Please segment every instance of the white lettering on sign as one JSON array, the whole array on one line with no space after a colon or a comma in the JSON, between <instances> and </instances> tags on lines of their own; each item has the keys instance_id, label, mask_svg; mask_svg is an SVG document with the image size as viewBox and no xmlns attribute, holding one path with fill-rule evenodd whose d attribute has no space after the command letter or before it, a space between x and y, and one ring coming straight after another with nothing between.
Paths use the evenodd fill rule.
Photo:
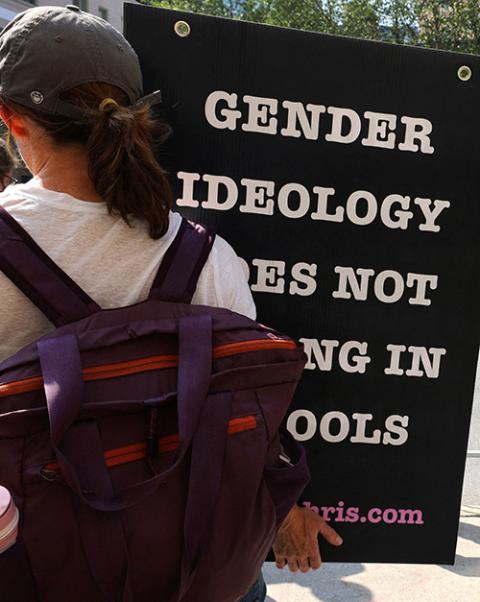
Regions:
<instances>
[{"instance_id":1,"label":"white lettering on sign","mask_svg":"<svg viewBox=\"0 0 480 602\"><path fill-rule=\"evenodd\" d=\"M301 296L309 296L316 292L317 286L316 278L317 272L317 265L313 263L301 262L296 263L287 271L286 262L281 260L255 258L251 261L252 267L243 259L241 261L251 286L251 290L255 292L296 295Z\"/></svg>"},{"instance_id":2,"label":"white lettering on sign","mask_svg":"<svg viewBox=\"0 0 480 602\"><path fill-rule=\"evenodd\" d=\"M339 276L337 290L332 292L333 298L346 299L353 299L357 301L366 301L370 291L373 276L373 293L378 300L384 303L396 303L403 297L406 288L413 289L414 296L410 296L408 300L410 304L427 306L431 304L431 300L426 297L427 287L434 291L437 287L438 275L408 273L406 279L398 272L394 270L384 270L375 275L375 270L371 269L337 266L333 269ZM407 291L408 296L413 291Z\"/></svg>"},{"instance_id":3,"label":"white lettering on sign","mask_svg":"<svg viewBox=\"0 0 480 602\"><path fill-rule=\"evenodd\" d=\"M401 446L405 444L408 439L409 416L394 414L388 416L384 419L383 428L374 428L375 420L373 413L355 412L350 416L340 411L330 411L319 417L312 411L305 409L296 409L288 417L286 426L295 439L301 442L309 441L318 435L325 441L329 443L341 443L347 441L354 444L381 445Z\"/></svg>"},{"instance_id":4,"label":"white lettering on sign","mask_svg":"<svg viewBox=\"0 0 480 602\"><path fill-rule=\"evenodd\" d=\"M344 199L336 198L336 192L333 187L313 186L311 191L300 182L288 182L278 187L273 180L242 178L239 184L230 176L192 173L180 171L176 174L182 185L182 193L175 203L180 207L200 208L217 211L227 211L236 208L242 213L260 215L268 217L280 214L287 219L298 220L306 217L312 220L339 223L349 222L360 227L365 227L379 221L388 229L406 230L412 225L422 232L437 233L442 229L439 222L445 209L450 208L450 202L445 200L435 200L392 193L379 200L372 192L365 190L355 190ZM206 183L206 198L200 202L195 196L195 184L201 180Z\"/></svg>"},{"instance_id":5,"label":"white lettering on sign","mask_svg":"<svg viewBox=\"0 0 480 602\"><path fill-rule=\"evenodd\" d=\"M309 338L304 337L299 339L303 345L307 358L304 370L317 370L325 372L335 371L337 365L344 373L357 374L365 374L372 359L368 354L368 342L346 341L342 343L338 340ZM388 376L424 377L432 379L439 378L442 357L448 352L445 348L412 346L389 344L385 346L389 354L389 365L384 369L384 373Z\"/></svg>"},{"instance_id":6,"label":"white lettering on sign","mask_svg":"<svg viewBox=\"0 0 480 602\"><path fill-rule=\"evenodd\" d=\"M329 106L309 103L305 105L301 102L260 96L244 95L241 99L246 109L239 109L240 102L237 94L221 90L216 90L211 92L205 100L204 111L206 119L210 126L216 129L241 130L246 132L297 138L303 137L308 140L318 140L322 137L327 142L343 144L354 144L359 138L364 124L367 134L361 141L362 146L390 149L397 149L404 152L419 152L425 154L434 154L434 149L430 138L433 128L432 124L428 119L402 115L399 120L395 114L366 111L361 115L352 108ZM285 126L280 129L281 123Z\"/></svg>"},{"instance_id":7,"label":"white lettering on sign","mask_svg":"<svg viewBox=\"0 0 480 602\"><path fill-rule=\"evenodd\" d=\"M367 364L371 362L371 358L367 355L368 345L366 342L348 341L342 344L337 340L332 340L324 339L320 341L317 339L303 338L299 340L304 344L304 349L308 359L304 369L311 370L318 369L322 371L331 371L333 367L334 353L334 349L338 348L338 364L343 371L349 373L365 373Z\"/></svg>"}]
</instances>

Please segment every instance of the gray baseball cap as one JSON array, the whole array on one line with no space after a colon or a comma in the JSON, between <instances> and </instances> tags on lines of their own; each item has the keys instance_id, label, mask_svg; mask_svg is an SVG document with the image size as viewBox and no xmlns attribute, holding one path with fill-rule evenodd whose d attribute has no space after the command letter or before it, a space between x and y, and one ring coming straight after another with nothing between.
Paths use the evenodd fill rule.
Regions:
<instances>
[{"instance_id":1,"label":"gray baseball cap","mask_svg":"<svg viewBox=\"0 0 480 602\"><path fill-rule=\"evenodd\" d=\"M121 33L103 19L82 11L78 7L69 5L65 7L41 7L29 9L17 15L0 33L0 96L27 107L54 115L63 115L78 119L85 115L80 109L60 98L61 93L84 83L95 82L108 83L117 86L128 96L131 105L147 103L155 104L161 101L159 90L143 98L143 80L137 54Z\"/></svg>"}]
</instances>

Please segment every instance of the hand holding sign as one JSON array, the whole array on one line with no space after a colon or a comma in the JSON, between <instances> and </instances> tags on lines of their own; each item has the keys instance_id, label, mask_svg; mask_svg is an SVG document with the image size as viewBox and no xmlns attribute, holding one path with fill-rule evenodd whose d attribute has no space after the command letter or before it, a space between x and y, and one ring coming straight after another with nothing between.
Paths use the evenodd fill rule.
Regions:
<instances>
[{"instance_id":1,"label":"hand holding sign","mask_svg":"<svg viewBox=\"0 0 480 602\"><path fill-rule=\"evenodd\" d=\"M338 546L344 542L341 538L319 515L307 508L302 508L295 504L280 527L273 545L273 549L277 568L283 569L287 563L290 571L295 572L300 568L301 572L307 572L311 569L318 569L321 565L321 559L318 542L318 534L322 535L330 544Z\"/></svg>"}]
</instances>

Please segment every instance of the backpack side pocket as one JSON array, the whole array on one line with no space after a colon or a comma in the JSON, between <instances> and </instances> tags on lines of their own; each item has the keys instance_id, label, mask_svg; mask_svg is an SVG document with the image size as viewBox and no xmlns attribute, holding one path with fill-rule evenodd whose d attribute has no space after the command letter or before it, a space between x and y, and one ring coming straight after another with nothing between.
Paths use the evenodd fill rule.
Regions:
<instances>
[{"instance_id":1,"label":"backpack side pocket","mask_svg":"<svg viewBox=\"0 0 480 602\"><path fill-rule=\"evenodd\" d=\"M308 483L310 479L310 473L307 462L305 450L301 444L297 442L289 432L285 429L281 429L280 434L280 442L283 449L281 456L278 457L274 465L264 467L263 475L271 497L275 507L277 519L277 529L279 528L290 510L297 501ZM286 457L284 460L282 456Z\"/></svg>"}]
</instances>

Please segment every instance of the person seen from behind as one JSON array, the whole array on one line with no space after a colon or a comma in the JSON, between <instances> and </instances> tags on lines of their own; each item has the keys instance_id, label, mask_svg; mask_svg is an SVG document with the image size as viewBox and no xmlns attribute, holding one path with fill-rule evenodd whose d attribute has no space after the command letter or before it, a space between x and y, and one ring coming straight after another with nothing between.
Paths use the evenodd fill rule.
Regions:
<instances>
[{"instance_id":1,"label":"person seen from behind","mask_svg":"<svg viewBox=\"0 0 480 602\"><path fill-rule=\"evenodd\" d=\"M85 60L81 43L75 44L77 14L111 34L111 27L100 19L74 8L31 8L23 14L35 30L11 24L0 35L0 115L33 177L28 183L9 186L0 197L0 203L21 225L49 256L102 308L114 308L138 303L146 299L159 265L181 224L181 216L173 210L173 194L166 173L154 156L155 145L167 139L172 131L168 124L153 114L152 107L158 100L158 95L144 98L141 72L136 55L126 40L119 41L116 55L105 54L100 65L92 65L93 57ZM228 242L217 236L191 303L226 308L255 319L256 309L241 262ZM321 567L318 534L334 545L341 545L341 538L322 518L310 510L295 505L279 529L273 548L277 567L303 572ZM54 329L52 323L0 271L0 362L29 343ZM241 602L252 602L266 599L264 578L261 574ZM64 72L51 71L47 52L65 52ZM48 37L48 23L61 18L65 24L65 36ZM38 31L45 31L42 47L38 43ZM19 44L30 34L28 42L18 53ZM4 187L11 175L8 169L2 179Z\"/></svg>"}]
</instances>

